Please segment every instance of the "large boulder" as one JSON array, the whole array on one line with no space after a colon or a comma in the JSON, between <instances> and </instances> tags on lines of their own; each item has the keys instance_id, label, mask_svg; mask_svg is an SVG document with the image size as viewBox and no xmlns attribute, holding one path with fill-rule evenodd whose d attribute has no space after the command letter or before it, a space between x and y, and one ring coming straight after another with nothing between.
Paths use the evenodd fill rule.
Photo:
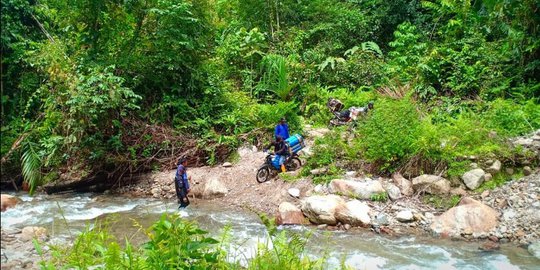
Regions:
<instances>
[{"instance_id":1,"label":"large boulder","mask_svg":"<svg viewBox=\"0 0 540 270\"><path fill-rule=\"evenodd\" d=\"M467 187L471 190L473 190L477 188L484 182L485 178L485 172L481 169L473 169L463 174L461 178Z\"/></svg>"},{"instance_id":2,"label":"large boulder","mask_svg":"<svg viewBox=\"0 0 540 270\"><path fill-rule=\"evenodd\" d=\"M205 185L202 193L202 197L205 199L209 199L221 197L225 196L228 192L227 188L222 182L215 178L213 178L208 181L207 181Z\"/></svg>"},{"instance_id":3,"label":"large boulder","mask_svg":"<svg viewBox=\"0 0 540 270\"><path fill-rule=\"evenodd\" d=\"M351 197L363 199L370 199L372 195L381 193L385 191L382 185L379 181L369 180L359 181L349 180L335 179L330 182L329 187L331 193L336 194L340 194L345 195Z\"/></svg>"},{"instance_id":4,"label":"large boulder","mask_svg":"<svg viewBox=\"0 0 540 270\"><path fill-rule=\"evenodd\" d=\"M468 197L462 199L458 205L450 209L441 215L435 218L430 228L434 233L451 236L459 236L463 234L477 234L475 235L487 234L492 230L498 226L498 212L490 207Z\"/></svg>"},{"instance_id":5,"label":"large boulder","mask_svg":"<svg viewBox=\"0 0 540 270\"><path fill-rule=\"evenodd\" d=\"M335 218L335 214L336 208L340 205L345 204L344 200L340 197L335 195L331 195L321 196L316 195L316 196L307 197L301 201L301 209L304 214L312 223L317 224L324 224L333 225L337 224L337 219Z\"/></svg>"},{"instance_id":6,"label":"large boulder","mask_svg":"<svg viewBox=\"0 0 540 270\"><path fill-rule=\"evenodd\" d=\"M410 196L413 195L414 192L411 181L410 181L402 176L401 174L397 173L391 176L394 182L400 190L402 194L406 196Z\"/></svg>"},{"instance_id":7,"label":"large boulder","mask_svg":"<svg viewBox=\"0 0 540 270\"><path fill-rule=\"evenodd\" d=\"M0 194L0 207L2 212L3 212L9 208L11 208L17 205L21 200L18 198L17 197L5 194Z\"/></svg>"},{"instance_id":8,"label":"large boulder","mask_svg":"<svg viewBox=\"0 0 540 270\"><path fill-rule=\"evenodd\" d=\"M371 209L366 203L357 200L353 200L343 204L338 205L335 211L335 216L337 220L344 224L349 224L355 226L369 226L371 223L371 218L369 214Z\"/></svg>"},{"instance_id":9,"label":"large boulder","mask_svg":"<svg viewBox=\"0 0 540 270\"><path fill-rule=\"evenodd\" d=\"M305 224L306 220L301 210L297 207L291 203L287 202L282 202L279 206L277 215L276 219L276 223L279 225L284 225Z\"/></svg>"},{"instance_id":10,"label":"large boulder","mask_svg":"<svg viewBox=\"0 0 540 270\"><path fill-rule=\"evenodd\" d=\"M446 179L442 177L434 175L427 175L425 174L412 179L413 189L417 192L423 192L431 194L448 194L451 188L450 186L450 182Z\"/></svg>"}]
</instances>

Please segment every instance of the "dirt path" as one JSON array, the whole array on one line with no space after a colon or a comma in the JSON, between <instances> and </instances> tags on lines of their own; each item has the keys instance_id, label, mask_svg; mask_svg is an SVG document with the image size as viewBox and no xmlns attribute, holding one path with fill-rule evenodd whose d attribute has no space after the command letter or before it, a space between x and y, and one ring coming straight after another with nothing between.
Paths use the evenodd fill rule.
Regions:
<instances>
[{"instance_id":1,"label":"dirt path","mask_svg":"<svg viewBox=\"0 0 540 270\"><path fill-rule=\"evenodd\" d=\"M280 203L285 201L296 202L297 199L288 194L288 188L298 188L302 198L309 191L313 189L312 179L304 178L290 183L276 177L264 183L257 183L256 178L256 171L264 161L266 154L261 150L251 146L249 147L241 147L238 151L239 161L232 162L232 166L226 167L221 165L190 168L188 163L188 173L192 178L190 183L192 189L191 196L197 196L191 202L196 204L206 183L212 179L218 179L228 190L225 196L209 200L225 205L230 205L241 208L272 214L276 211ZM133 185L123 187L116 192L138 196L148 196L175 199L174 186L172 180L176 171L171 170L143 176ZM308 127L305 133L305 140L306 146L300 153L300 158L304 159L312 146L315 138L320 137L329 130L323 129L312 129ZM290 174L297 174L297 171Z\"/></svg>"}]
</instances>

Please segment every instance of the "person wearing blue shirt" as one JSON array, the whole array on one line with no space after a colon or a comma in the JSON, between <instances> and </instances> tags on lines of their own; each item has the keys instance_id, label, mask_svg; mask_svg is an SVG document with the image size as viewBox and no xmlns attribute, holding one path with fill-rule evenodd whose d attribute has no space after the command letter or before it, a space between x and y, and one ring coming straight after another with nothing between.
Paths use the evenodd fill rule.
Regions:
<instances>
[{"instance_id":1,"label":"person wearing blue shirt","mask_svg":"<svg viewBox=\"0 0 540 270\"><path fill-rule=\"evenodd\" d=\"M275 128L275 138L278 138L278 136L281 136L283 139L284 140L288 139L290 137L289 132L289 128L285 118L281 118L280 122Z\"/></svg>"},{"instance_id":2,"label":"person wearing blue shirt","mask_svg":"<svg viewBox=\"0 0 540 270\"><path fill-rule=\"evenodd\" d=\"M178 165L175 176L175 185L176 193L178 200L180 204L179 208L183 208L187 207L190 203L187 195L190 191L190 188L188 179L191 179L191 177L188 178L187 173L187 158L181 158L176 165Z\"/></svg>"}]
</instances>

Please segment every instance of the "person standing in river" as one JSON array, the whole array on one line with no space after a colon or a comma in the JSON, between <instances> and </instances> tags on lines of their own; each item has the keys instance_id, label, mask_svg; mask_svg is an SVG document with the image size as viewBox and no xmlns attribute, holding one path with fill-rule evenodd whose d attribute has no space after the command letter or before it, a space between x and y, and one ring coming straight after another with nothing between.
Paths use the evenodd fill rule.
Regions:
<instances>
[{"instance_id":1,"label":"person standing in river","mask_svg":"<svg viewBox=\"0 0 540 270\"><path fill-rule=\"evenodd\" d=\"M274 136L276 139L280 136L285 140L289 138L290 137L289 132L289 127L284 117L283 116L280 120L280 122L277 126L276 124Z\"/></svg>"},{"instance_id":2,"label":"person standing in river","mask_svg":"<svg viewBox=\"0 0 540 270\"><path fill-rule=\"evenodd\" d=\"M180 158L177 164L178 166L176 172L174 181L175 185L176 194L178 199L178 203L180 204L179 208L183 208L187 207L190 203L188 198L188 194L190 191L189 181L191 180L191 177L188 178L187 173L187 158Z\"/></svg>"}]
</instances>

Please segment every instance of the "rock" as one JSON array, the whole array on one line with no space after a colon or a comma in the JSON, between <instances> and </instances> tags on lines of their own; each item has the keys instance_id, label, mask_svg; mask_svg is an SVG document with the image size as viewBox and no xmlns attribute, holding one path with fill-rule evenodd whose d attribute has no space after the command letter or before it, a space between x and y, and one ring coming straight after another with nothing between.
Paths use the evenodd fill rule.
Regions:
<instances>
[{"instance_id":1,"label":"rock","mask_svg":"<svg viewBox=\"0 0 540 270\"><path fill-rule=\"evenodd\" d=\"M481 198L484 199L490 195L490 191L488 190L485 190L483 193L482 191Z\"/></svg>"},{"instance_id":2,"label":"rock","mask_svg":"<svg viewBox=\"0 0 540 270\"><path fill-rule=\"evenodd\" d=\"M413 195L414 191L413 190L411 181L408 180L398 173L395 174L391 176L394 182L398 187L403 195L408 196L409 196Z\"/></svg>"},{"instance_id":3,"label":"rock","mask_svg":"<svg viewBox=\"0 0 540 270\"><path fill-rule=\"evenodd\" d=\"M306 220L302 212L299 208L292 204L288 202L282 202L279 206L277 215L276 219L276 223L279 225L297 225L306 224Z\"/></svg>"},{"instance_id":4,"label":"rock","mask_svg":"<svg viewBox=\"0 0 540 270\"><path fill-rule=\"evenodd\" d=\"M413 179L412 182L413 189L417 192L425 192L431 194L448 194L450 190L450 182L442 177L434 175L428 175L424 174Z\"/></svg>"},{"instance_id":5,"label":"rock","mask_svg":"<svg viewBox=\"0 0 540 270\"><path fill-rule=\"evenodd\" d=\"M373 221L373 224L376 225L389 225L390 223L387 216L383 213L379 213L381 214L376 215Z\"/></svg>"},{"instance_id":6,"label":"rock","mask_svg":"<svg viewBox=\"0 0 540 270\"><path fill-rule=\"evenodd\" d=\"M486 241L486 242L482 244L479 248L480 250L487 251L491 251L500 249L500 245L498 243L491 241Z\"/></svg>"},{"instance_id":7,"label":"rock","mask_svg":"<svg viewBox=\"0 0 540 270\"><path fill-rule=\"evenodd\" d=\"M44 240L48 238L48 234L47 229L42 227L29 226L23 228L21 234L21 240L26 241L30 241L35 238L36 238L43 241Z\"/></svg>"},{"instance_id":8,"label":"rock","mask_svg":"<svg viewBox=\"0 0 540 270\"><path fill-rule=\"evenodd\" d=\"M488 173L484 174L484 182L487 182L492 180L493 178L493 177L491 173Z\"/></svg>"},{"instance_id":9,"label":"rock","mask_svg":"<svg viewBox=\"0 0 540 270\"><path fill-rule=\"evenodd\" d=\"M523 166L523 174L526 176L528 176L532 174L532 170L529 166L525 166L524 168Z\"/></svg>"},{"instance_id":10,"label":"rock","mask_svg":"<svg viewBox=\"0 0 540 270\"><path fill-rule=\"evenodd\" d=\"M210 199L224 196L228 193L228 189L226 187L222 182L215 178L212 178L208 181L207 181L202 192L202 197L205 199Z\"/></svg>"},{"instance_id":11,"label":"rock","mask_svg":"<svg viewBox=\"0 0 540 270\"><path fill-rule=\"evenodd\" d=\"M467 196L467 191L460 187L459 187L452 189L450 192L451 196L452 195Z\"/></svg>"},{"instance_id":12,"label":"rock","mask_svg":"<svg viewBox=\"0 0 540 270\"><path fill-rule=\"evenodd\" d=\"M298 198L300 197L300 190L297 188L289 188L288 191L289 195L293 197Z\"/></svg>"},{"instance_id":13,"label":"rock","mask_svg":"<svg viewBox=\"0 0 540 270\"><path fill-rule=\"evenodd\" d=\"M473 169L477 169L478 168L478 164L473 162L473 163L470 164L470 167Z\"/></svg>"},{"instance_id":14,"label":"rock","mask_svg":"<svg viewBox=\"0 0 540 270\"><path fill-rule=\"evenodd\" d=\"M485 170L488 172L492 174L496 174L496 173L500 172L502 165L500 161L499 160L495 160L491 166L487 169Z\"/></svg>"},{"instance_id":15,"label":"rock","mask_svg":"<svg viewBox=\"0 0 540 270\"><path fill-rule=\"evenodd\" d=\"M328 191L328 187L324 185L319 184L314 187L314 192L322 194L330 193Z\"/></svg>"},{"instance_id":16,"label":"rock","mask_svg":"<svg viewBox=\"0 0 540 270\"><path fill-rule=\"evenodd\" d=\"M528 246L528 249L529 253L538 259L540 259L540 242L536 241L538 242L532 243Z\"/></svg>"},{"instance_id":17,"label":"rock","mask_svg":"<svg viewBox=\"0 0 540 270\"><path fill-rule=\"evenodd\" d=\"M396 219L401 222L407 222L414 221L414 217L413 213L409 210L405 210L398 212L396 215Z\"/></svg>"},{"instance_id":18,"label":"rock","mask_svg":"<svg viewBox=\"0 0 540 270\"><path fill-rule=\"evenodd\" d=\"M468 197L466 197L461 199L460 203L456 206L450 209L434 220L430 227L433 232L442 235L447 235L453 237L458 237L463 234L474 234L488 233L498 226L498 212L490 207Z\"/></svg>"},{"instance_id":19,"label":"rock","mask_svg":"<svg viewBox=\"0 0 540 270\"><path fill-rule=\"evenodd\" d=\"M151 189L151 194L154 196L158 196L162 193L161 192L160 188L156 187L155 187Z\"/></svg>"},{"instance_id":20,"label":"rock","mask_svg":"<svg viewBox=\"0 0 540 270\"><path fill-rule=\"evenodd\" d=\"M484 176L485 172L481 169L474 169L467 172L461 177L466 186L470 189L473 190L479 187L484 181Z\"/></svg>"},{"instance_id":21,"label":"rock","mask_svg":"<svg viewBox=\"0 0 540 270\"><path fill-rule=\"evenodd\" d=\"M371 209L365 202L361 202L357 200L353 200L343 204L339 205L336 209L335 214L337 220L344 224L349 224L355 226L369 226L371 222L371 218L369 214Z\"/></svg>"},{"instance_id":22,"label":"rock","mask_svg":"<svg viewBox=\"0 0 540 270\"><path fill-rule=\"evenodd\" d=\"M318 169L314 169L310 171L311 174L315 176L325 174L328 170L328 168L320 168Z\"/></svg>"},{"instance_id":23,"label":"rock","mask_svg":"<svg viewBox=\"0 0 540 270\"><path fill-rule=\"evenodd\" d=\"M390 199L394 201L400 198L401 198L401 192L399 188L395 185L391 183L387 183L384 188L386 191Z\"/></svg>"},{"instance_id":24,"label":"rock","mask_svg":"<svg viewBox=\"0 0 540 270\"><path fill-rule=\"evenodd\" d=\"M307 216L310 221L315 224L324 224L333 225L337 224L337 220L335 217L335 211L338 206L346 203L339 196L333 195L319 196L318 195L305 198L301 201L301 209L305 216Z\"/></svg>"},{"instance_id":25,"label":"rock","mask_svg":"<svg viewBox=\"0 0 540 270\"><path fill-rule=\"evenodd\" d=\"M233 166L232 163L228 162L226 162L222 164L222 167L229 168L227 167L232 167Z\"/></svg>"},{"instance_id":26,"label":"rock","mask_svg":"<svg viewBox=\"0 0 540 270\"><path fill-rule=\"evenodd\" d=\"M345 177L350 178L352 178L356 177L357 173L356 171L348 171L345 173Z\"/></svg>"},{"instance_id":27,"label":"rock","mask_svg":"<svg viewBox=\"0 0 540 270\"><path fill-rule=\"evenodd\" d=\"M330 182L329 187L331 193L336 194L340 194L351 197L363 199L370 199L372 195L381 193L385 191L380 182L372 180L362 181L345 180L339 179L335 179Z\"/></svg>"},{"instance_id":28,"label":"rock","mask_svg":"<svg viewBox=\"0 0 540 270\"><path fill-rule=\"evenodd\" d=\"M6 194L0 194L0 204L1 212L3 212L9 208L15 207L21 200L18 198L17 197Z\"/></svg>"},{"instance_id":29,"label":"rock","mask_svg":"<svg viewBox=\"0 0 540 270\"><path fill-rule=\"evenodd\" d=\"M513 175L514 173L514 169L512 168L506 168L505 171L508 175Z\"/></svg>"}]
</instances>

